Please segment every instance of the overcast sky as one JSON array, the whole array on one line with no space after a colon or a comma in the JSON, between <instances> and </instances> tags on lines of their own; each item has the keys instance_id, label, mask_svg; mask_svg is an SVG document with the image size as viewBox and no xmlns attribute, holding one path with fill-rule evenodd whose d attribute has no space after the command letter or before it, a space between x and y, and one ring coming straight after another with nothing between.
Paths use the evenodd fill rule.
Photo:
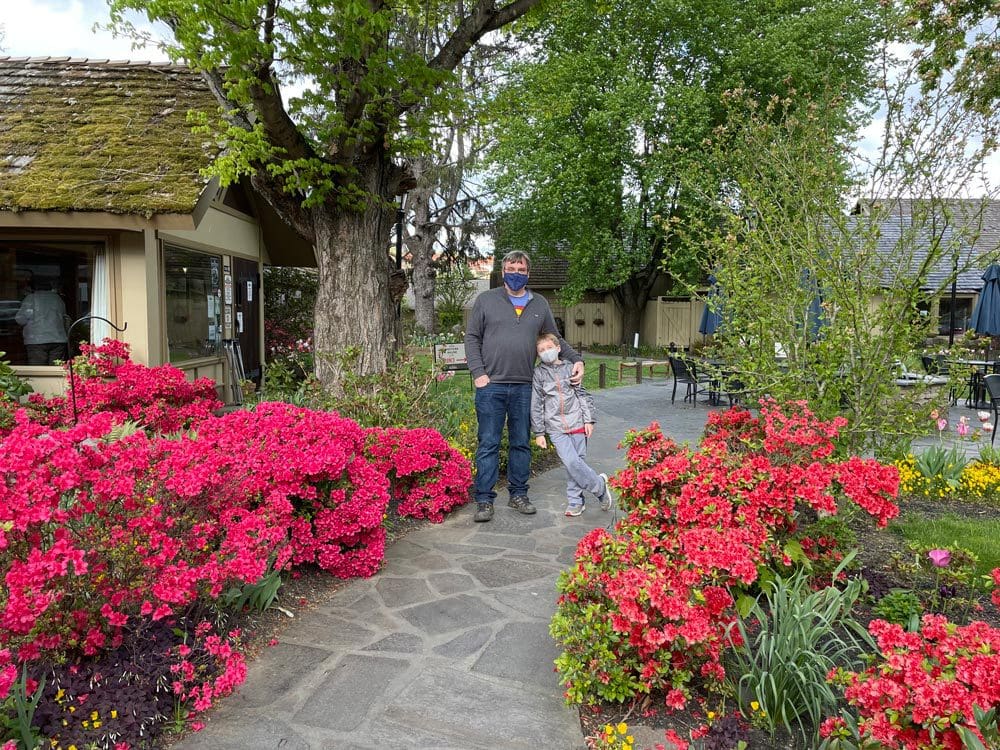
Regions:
<instances>
[{"instance_id":1,"label":"overcast sky","mask_svg":"<svg viewBox=\"0 0 1000 750\"><path fill-rule=\"evenodd\" d=\"M0 25L3 29L2 54L14 56L60 56L161 61L166 58L159 50L152 48L133 50L131 39L115 38L106 31L94 30L95 23L107 23L108 13L105 0L0 0ZM875 149L880 139L881 123L876 121L862 133L861 149ZM994 155L988 163L992 183L1000 182L1000 157ZM153 30L143 16L133 16L134 25ZM161 26L158 34L163 37L170 32Z\"/></svg>"},{"instance_id":2,"label":"overcast sky","mask_svg":"<svg viewBox=\"0 0 1000 750\"><path fill-rule=\"evenodd\" d=\"M60 56L144 60L164 60L165 56L156 49L133 50L131 39L115 38L106 31L92 31L96 22L106 23L109 17L105 0L4 0L0 5L0 24L3 28L3 54L14 56ZM149 27L144 18L137 17L134 23Z\"/></svg>"}]
</instances>

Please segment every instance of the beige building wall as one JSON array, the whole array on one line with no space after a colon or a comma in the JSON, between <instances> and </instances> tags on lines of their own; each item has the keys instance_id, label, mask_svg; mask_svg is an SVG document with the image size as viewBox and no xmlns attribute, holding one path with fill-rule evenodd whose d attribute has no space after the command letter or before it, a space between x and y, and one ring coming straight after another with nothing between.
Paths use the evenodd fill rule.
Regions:
<instances>
[{"instance_id":1,"label":"beige building wall","mask_svg":"<svg viewBox=\"0 0 1000 750\"><path fill-rule=\"evenodd\" d=\"M580 303L566 307L563 317L566 329L566 339L572 344L579 344L585 347L593 345L616 345L621 342L622 330L622 322L621 315L610 296L605 296L604 301Z\"/></svg>"},{"instance_id":2,"label":"beige building wall","mask_svg":"<svg viewBox=\"0 0 1000 750\"><path fill-rule=\"evenodd\" d=\"M261 256L262 241L259 225L249 217L230 210L226 207L212 204L196 230L162 230L158 232L158 238L194 250L201 250L215 254L230 255L259 260Z\"/></svg>"}]
</instances>

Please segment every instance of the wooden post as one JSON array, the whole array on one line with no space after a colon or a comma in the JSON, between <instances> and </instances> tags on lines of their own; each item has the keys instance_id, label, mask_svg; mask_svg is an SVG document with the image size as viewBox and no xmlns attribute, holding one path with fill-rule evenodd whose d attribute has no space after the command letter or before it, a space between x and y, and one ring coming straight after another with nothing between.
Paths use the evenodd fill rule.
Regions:
<instances>
[{"instance_id":1,"label":"wooden post","mask_svg":"<svg viewBox=\"0 0 1000 750\"><path fill-rule=\"evenodd\" d=\"M635 368L636 374L636 384L641 384L642 380L642 361L637 359Z\"/></svg>"},{"instance_id":2,"label":"wooden post","mask_svg":"<svg viewBox=\"0 0 1000 750\"><path fill-rule=\"evenodd\" d=\"M607 387L606 378L606 364L602 362L599 366L599 389L604 389Z\"/></svg>"}]
</instances>

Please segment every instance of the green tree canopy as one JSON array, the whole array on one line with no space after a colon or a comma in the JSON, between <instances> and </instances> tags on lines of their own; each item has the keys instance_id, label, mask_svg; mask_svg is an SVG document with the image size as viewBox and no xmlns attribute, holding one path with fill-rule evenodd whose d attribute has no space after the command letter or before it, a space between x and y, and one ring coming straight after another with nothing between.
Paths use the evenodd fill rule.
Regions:
<instances>
[{"instance_id":1,"label":"green tree canopy","mask_svg":"<svg viewBox=\"0 0 1000 750\"><path fill-rule=\"evenodd\" d=\"M497 144L489 159L502 209L499 244L570 257L570 282L564 294L572 300L586 288L610 289L626 315L625 332L637 330L638 316L661 267L683 280L694 281L699 274L698 249L682 243L670 227L700 209L698 195L682 190L679 177L705 154L706 144L725 117L723 93L739 88L761 98L822 99L829 104L824 112L835 132L852 130L851 107L864 99L876 30L875 3L868 0L824 0L819 3L716 0L656 0L652 2L571 0L549 6L545 16L521 33L530 53L510 68L510 81L498 91L492 108Z\"/></svg>"}]
</instances>

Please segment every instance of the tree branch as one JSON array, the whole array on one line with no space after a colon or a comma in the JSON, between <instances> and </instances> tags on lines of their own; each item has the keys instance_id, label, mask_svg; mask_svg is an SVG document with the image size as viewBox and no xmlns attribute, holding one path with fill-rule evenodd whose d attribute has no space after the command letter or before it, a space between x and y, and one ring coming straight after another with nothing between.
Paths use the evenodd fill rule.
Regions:
<instances>
[{"instance_id":1,"label":"tree branch","mask_svg":"<svg viewBox=\"0 0 1000 750\"><path fill-rule=\"evenodd\" d=\"M516 0L497 10L494 0L480 0L474 7L470 14L463 19L448 40L430 62L429 67L440 70L452 71L477 41L490 31L496 30L516 20L538 4L539 0Z\"/></svg>"}]
</instances>

